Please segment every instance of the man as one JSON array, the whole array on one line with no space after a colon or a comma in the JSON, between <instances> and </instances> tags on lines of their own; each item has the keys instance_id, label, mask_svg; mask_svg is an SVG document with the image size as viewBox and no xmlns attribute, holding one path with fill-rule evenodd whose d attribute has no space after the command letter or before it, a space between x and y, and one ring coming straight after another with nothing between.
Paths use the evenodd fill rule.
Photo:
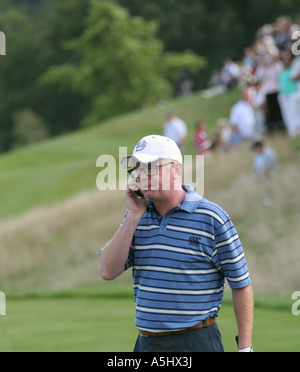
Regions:
<instances>
[{"instance_id":1,"label":"man","mask_svg":"<svg viewBox=\"0 0 300 372\"><path fill-rule=\"evenodd\" d=\"M232 108L230 114L230 122L235 129L236 127L241 139L246 140L252 139L255 135L255 113L253 108L251 104L251 98L249 89L245 88L242 93L242 96L239 102L236 103Z\"/></svg>"},{"instance_id":2,"label":"man","mask_svg":"<svg viewBox=\"0 0 300 372\"><path fill-rule=\"evenodd\" d=\"M230 59L226 59L224 62L223 67L221 71L221 81L226 88L229 89L236 85L237 85L239 76L240 76L240 70L239 66Z\"/></svg>"},{"instance_id":3,"label":"man","mask_svg":"<svg viewBox=\"0 0 300 372\"><path fill-rule=\"evenodd\" d=\"M250 279L242 247L236 231L226 212L217 205L199 196L191 186L181 184L182 166L182 154L173 140L162 136L152 135L144 138L138 143L132 155L122 160L122 165L128 169L133 178L128 184L126 199L128 208L123 223L113 238L100 252L99 275L106 280L112 280L132 266L133 271L134 295L136 306L136 324L139 329L139 335L135 348L136 352L148 351L153 352L161 351L166 352L223 351L222 340L215 319L219 313L223 295L225 276L232 288L234 308L239 332L239 350L252 351L253 296Z\"/></svg>"},{"instance_id":4,"label":"man","mask_svg":"<svg viewBox=\"0 0 300 372\"><path fill-rule=\"evenodd\" d=\"M186 141L187 133L187 128L185 122L179 118L173 113L168 111L167 116L167 122L165 123L164 130L164 135L169 138L175 141L182 153L184 150L184 146Z\"/></svg>"},{"instance_id":5,"label":"man","mask_svg":"<svg viewBox=\"0 0 300 372\"><path fill-rule=\"evenodd\" d=\"M279 76L279 81L280 89L278 98L289 137L294 138L300 135L300 93L299 89L296 63L294 61L294 56L290 50L285 51L281 52L281 59L284 65L284 68ZM298 70L298 74L300 73Z\"/></svg>"}]
</instances>

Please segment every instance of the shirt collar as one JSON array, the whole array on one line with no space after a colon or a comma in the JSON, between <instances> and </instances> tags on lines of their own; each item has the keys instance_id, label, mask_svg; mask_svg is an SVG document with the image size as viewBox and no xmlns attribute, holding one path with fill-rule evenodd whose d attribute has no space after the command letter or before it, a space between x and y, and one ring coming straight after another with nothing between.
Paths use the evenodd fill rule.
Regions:
<instances>
[{"instance_id":1,"label":"shirt collar","mask_svg":"<svg viewBox=\"0 0 300 372\"><path fill-rule=\"evenodd\" d=\"M180 207L180 209L184 210L189 213L193 213L197 208L199 204L199 201L201 201L203 197L198 194L197 193L191 185L182 185L183 189L186 191L186 195Z\"/></svg>"},{"instance_id":2,"label":"shirt collar","mask_svg":"<svg viewBox=\"0 0 300 372\"><path fill-rule=\"evenodd\" d=\"M198 194L197 194L193 187L190 185L182 185L182 187L186 193L186 194L182 202L176 209L179 210L183 210L189 213L194 213L198 206L200 201L204 198ZM153 202L148 200L147 203L147 210L149 211L155 209L155 206Z\"/></svg>"}]
</instances>

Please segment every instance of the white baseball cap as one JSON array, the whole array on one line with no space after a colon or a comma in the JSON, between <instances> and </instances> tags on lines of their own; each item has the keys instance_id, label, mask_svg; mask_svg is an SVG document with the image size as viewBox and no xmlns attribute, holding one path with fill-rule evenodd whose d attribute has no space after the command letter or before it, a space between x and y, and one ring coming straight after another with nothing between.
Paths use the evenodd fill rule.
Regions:
<instances>
[{"instance_id":1,"label":"white baseball cap","mask_svg":"<svg viewBox=\"0 0 300 372\"><path fill-rule=\"evenodd\" d=\"M145 164L152 163L162 160L166 159L171 160L178 162L182 164L183 161L181 152L179 148L175 142L171 139L167 137L158 135L151 135L145 137L141 139L135 147L132 155L130 155L122 159L121 164L124 169L133 168L137 162Z\"/></svg>"}]
</instances>

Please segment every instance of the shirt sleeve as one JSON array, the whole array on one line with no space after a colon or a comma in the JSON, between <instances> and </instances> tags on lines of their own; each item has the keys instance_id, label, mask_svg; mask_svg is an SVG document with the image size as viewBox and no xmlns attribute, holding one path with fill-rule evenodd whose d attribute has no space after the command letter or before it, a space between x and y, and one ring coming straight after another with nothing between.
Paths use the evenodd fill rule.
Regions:
<instances>
[{"instance_id":1,"label":"shirt sleeve","mask_svg":"<svg viewBox=\"0 0 300 372\"><path fill-rule=\"evenodd\" d=\"M241 289L251 284L250 276L249 273L241 242L235 227L229 218L216 232L215 239L215 249L213 255L213 261L216 267L223 273L232 289Z\"/></svg>"}]
</instances>

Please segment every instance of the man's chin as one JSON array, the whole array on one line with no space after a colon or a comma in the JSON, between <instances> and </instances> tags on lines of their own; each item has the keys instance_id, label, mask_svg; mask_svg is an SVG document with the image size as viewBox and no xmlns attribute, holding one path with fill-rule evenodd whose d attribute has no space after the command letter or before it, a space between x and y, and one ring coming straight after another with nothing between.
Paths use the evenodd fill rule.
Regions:
<instances>
[{"instance_id":1,"label":"man's chin","mask_svg":"<svg viewBox=\"0 0 300 372\"><path fill-rule=\"evenodd\" d=\"M157 197L158 190L150 189L146 190L142 190L142 192L146 199L150 199L154 197L154 199L156 195Z\"/></svg>"}]
</instances>

